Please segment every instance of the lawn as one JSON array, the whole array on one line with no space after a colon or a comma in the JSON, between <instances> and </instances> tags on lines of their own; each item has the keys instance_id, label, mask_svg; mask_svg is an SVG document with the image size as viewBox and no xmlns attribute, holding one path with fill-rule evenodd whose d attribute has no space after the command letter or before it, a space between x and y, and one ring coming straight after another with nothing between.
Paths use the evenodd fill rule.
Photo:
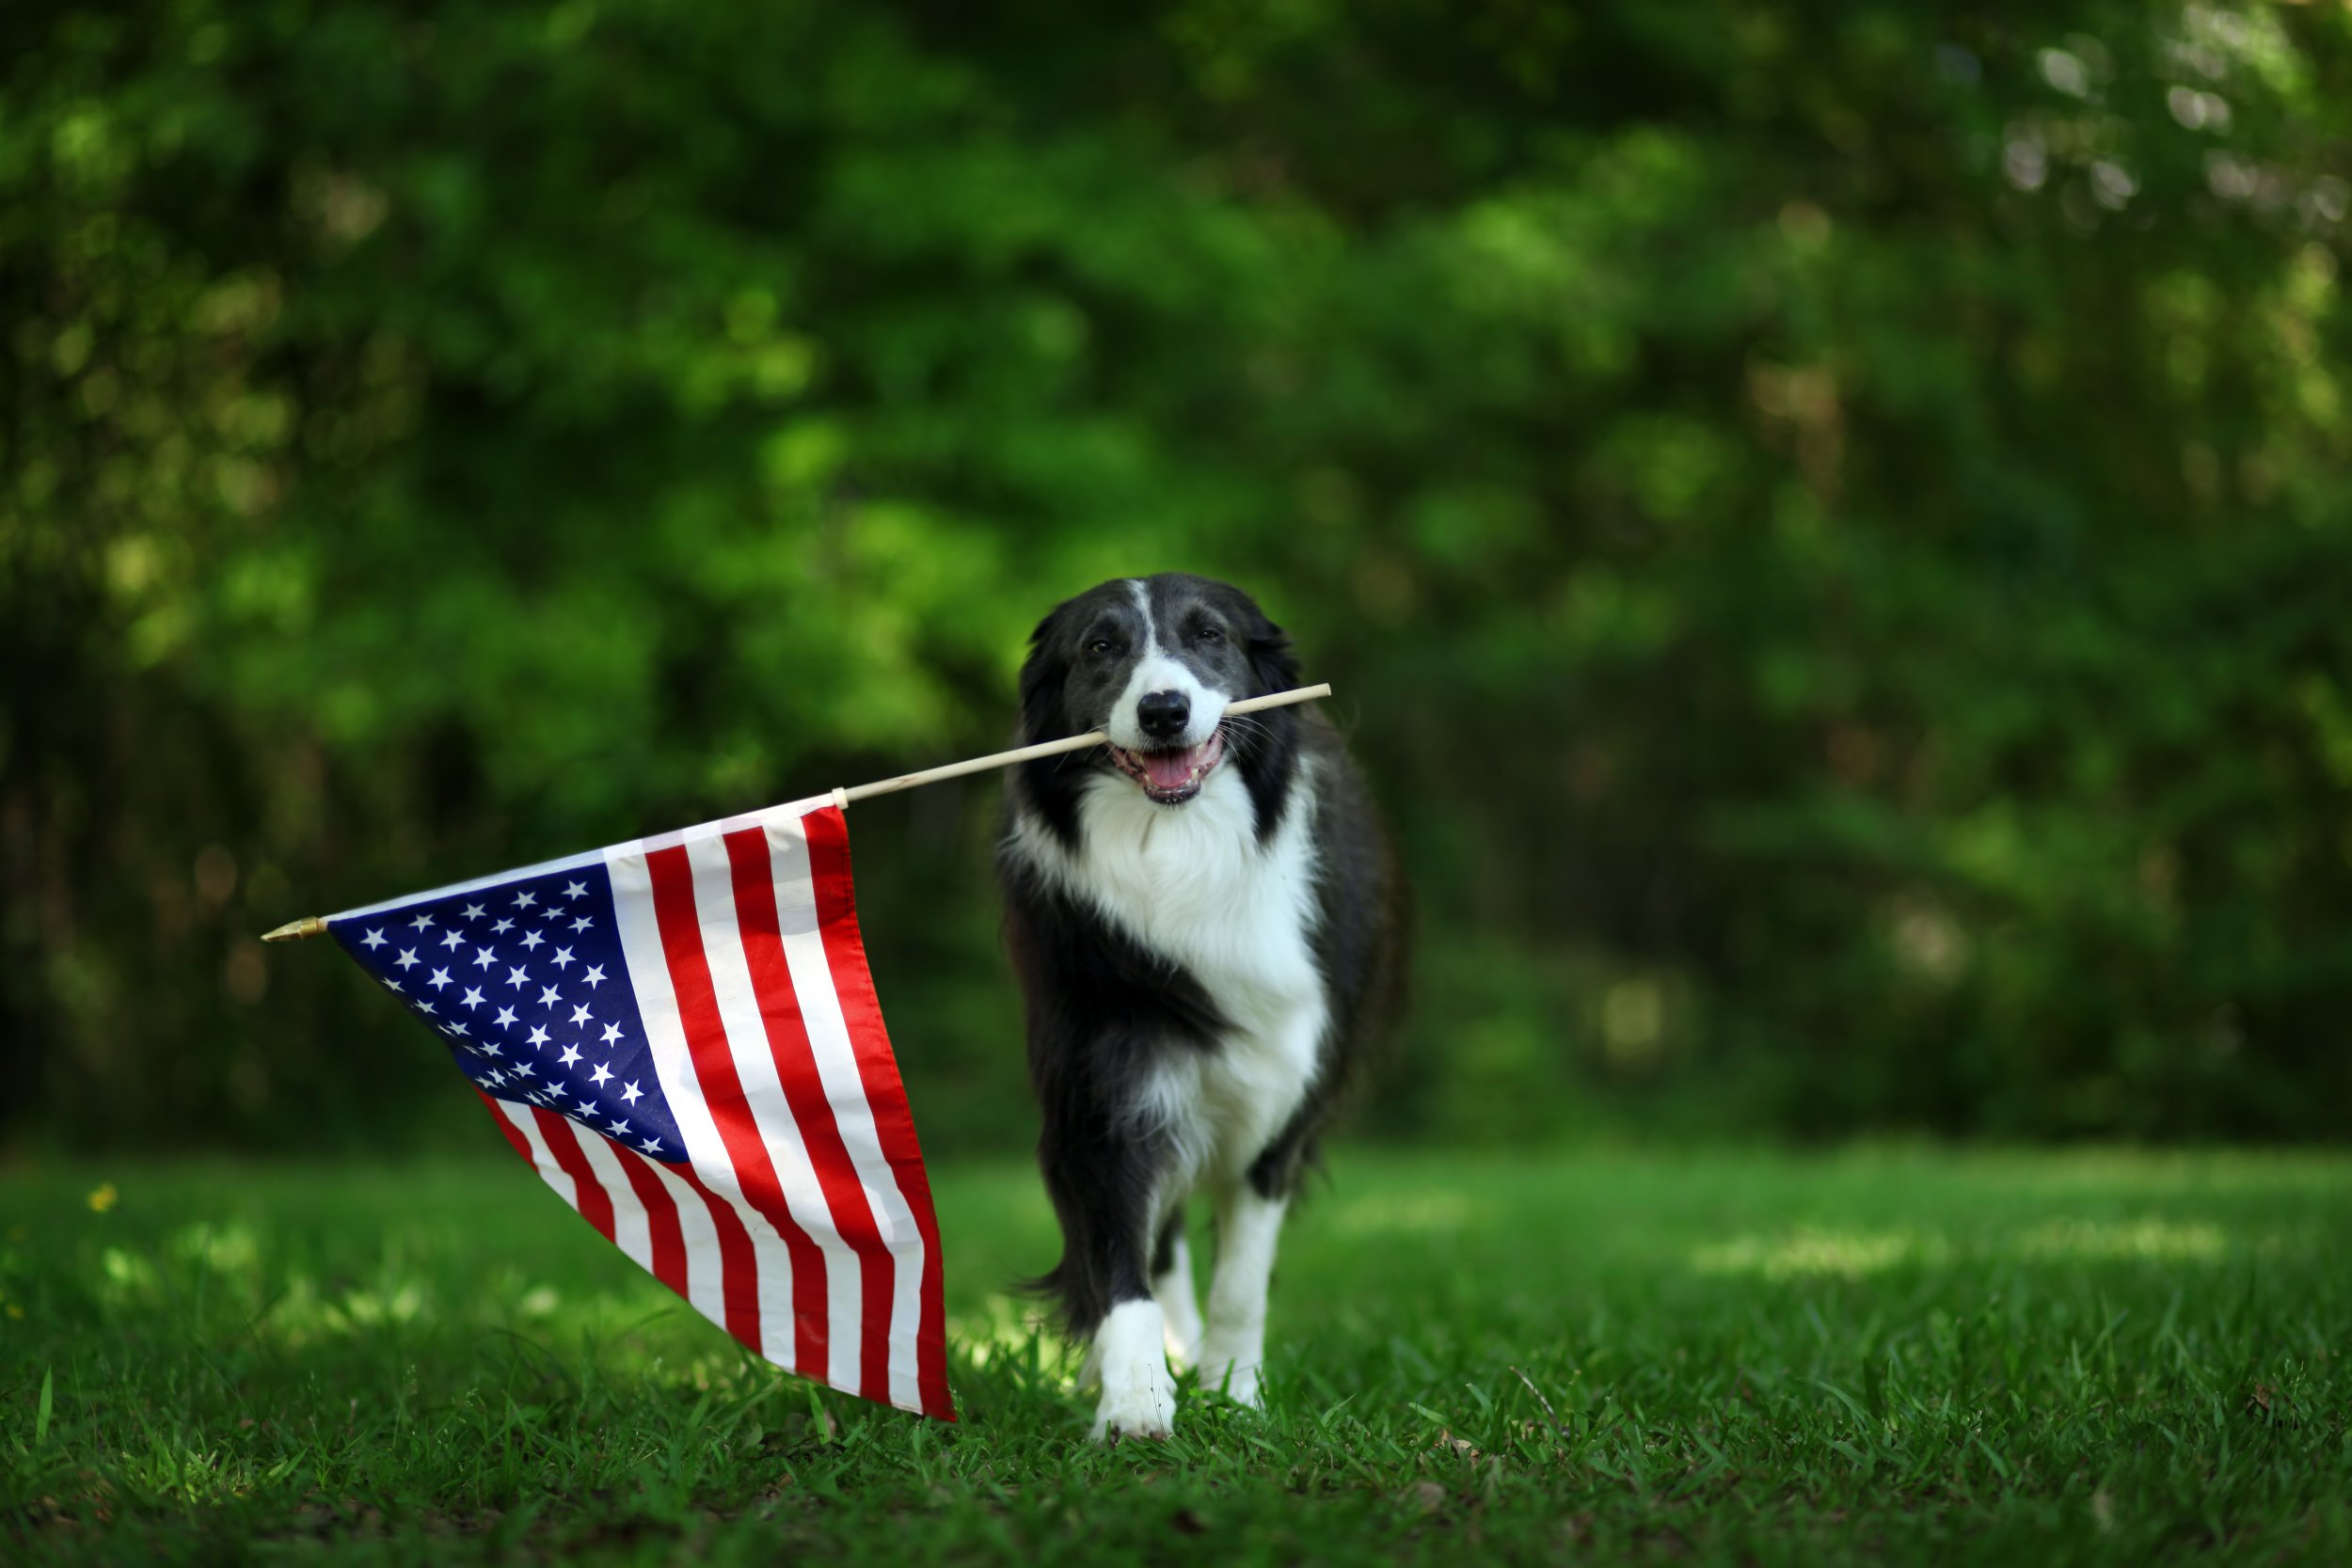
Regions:
<instances>
[{"instance_id":1,"label":"lawn","mask_svg":"<svg viewBox=\"0 0 2352 1568\"><path fill-rule=\"evenodd\" d=\"M0 1559L72 1560L1057 1561L1281 1562L1596 1558L1809 1562L1888 1557L1957 1561L2351 1560L2352 1159L2337 1156L1947 1153L1464 1156L1344 1148L1288 1232L1276 1301L1271 1410L1253 1417L1187 1390L1175 1441L1092 1448L1068 1358L1035 1334L1002 1282L1051 1260L1051 1221L1025 1167L964 1163L937 1170L961 1423L949 1428L816 1392L748 1358L610 1249L513 1160L394 1166L167 1164L8 1169L0 1186Z\"/></svg>"}]
</instances>

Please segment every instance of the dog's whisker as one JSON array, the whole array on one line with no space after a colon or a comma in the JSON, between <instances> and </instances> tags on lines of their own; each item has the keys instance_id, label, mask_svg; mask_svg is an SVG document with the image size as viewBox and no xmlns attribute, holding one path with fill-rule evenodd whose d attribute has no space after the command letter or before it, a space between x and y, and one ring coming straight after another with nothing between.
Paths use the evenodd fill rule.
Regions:
<instances>
[{"instance_id":1,"label":"dog's whisker","mask_svg":"<svg viewBox=\"0 0 2352 1568\"><path fill-rule=\"evenodd\" d=\"M1273 741L1273 730L1271 725L1252 716L1227 714L1220 721L1220 728L1226 732L1229 745L1239 754L1252 754Z\"/></svg>"}]
</instances>

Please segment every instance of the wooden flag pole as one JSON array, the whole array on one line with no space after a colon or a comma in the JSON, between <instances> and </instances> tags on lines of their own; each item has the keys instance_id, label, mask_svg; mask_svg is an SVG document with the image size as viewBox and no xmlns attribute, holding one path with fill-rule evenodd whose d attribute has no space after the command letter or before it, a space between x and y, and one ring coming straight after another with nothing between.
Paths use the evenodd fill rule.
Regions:
<instances>
[{"instance_id":1,"label":"wooden flag pole","mask_svg":"<svg viewBox=\"0 0 2352 1568\"><path fill-rule=\"evenodd\" d=\"M835 803L845 809L853 801L1049 756L1089 749L1108 742L1105 733L1099 731L1011 750L848 788L837 787L831 793ZM1231 703L1224 711L1230 716L1327 698L1332 693L1328 682ZM272 942L306 939L326 933L326 920L313 916L292 921L262 935L262 941Z\"/></svg>"},{"instance_id":2,"label":"wooden flag pole","mask_svg":"<svg viewBox=\"0 0 2352 1568\"><path fill-rule=\"evenodd\" d=\"M844 807L858 800L961 776L1105 744L1109 737L1100 730L1071 737L1020 748L833 792L835 803ZM1231 716L1328 697L1331 689L1327 682L1317 685L1231 703L1224 711Z\"/></svg>"}]
</instances>

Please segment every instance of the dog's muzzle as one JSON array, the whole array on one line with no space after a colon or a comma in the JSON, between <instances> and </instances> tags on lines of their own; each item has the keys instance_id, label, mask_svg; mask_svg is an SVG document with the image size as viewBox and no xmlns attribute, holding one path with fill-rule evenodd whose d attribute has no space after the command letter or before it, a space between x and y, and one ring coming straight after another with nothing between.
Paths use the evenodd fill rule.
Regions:
<instances>
[{"instance_id":1,"label":"dog's muzzle","mask_svg":"<svg viewBox=\"0 0 2352 1568\"><path fill-rule=\"evenodd\" d=\"M1187 748L1157 750L1131 750L1112 744L1106 747L1115 768L1137 784L1152 800L1162 804L1179 804L1199 794L1203 779L1222 761L1225 735L1220 727L1202 744Z\"/></svg>"}]
</instances>

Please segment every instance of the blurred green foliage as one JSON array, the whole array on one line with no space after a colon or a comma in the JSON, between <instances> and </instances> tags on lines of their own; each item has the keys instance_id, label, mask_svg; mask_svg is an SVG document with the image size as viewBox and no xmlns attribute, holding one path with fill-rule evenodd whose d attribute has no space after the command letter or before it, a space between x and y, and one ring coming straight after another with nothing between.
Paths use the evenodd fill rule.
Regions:
<instances>
[{"instance_id":1,"label":"blurred green foliage","mask_svg":"<svg viewBox=\"0 0 2352 1568\"><path fill-rule=\"evenodd\" d=\"M379 1144L481 1132L429 1042L328 952L256 945L268 924L979 750L1002 739L1025 630L1050 603L1107 575L1188 567L1252 587L1328 678L1405 839L1424 925L1415 1022L1362 1116L1383 1132L1535 1138L1597 1128L2340 1137L2352 1096L2352 421L2346 421L2352 23L2344 8L2059 3L2026 9L1677 0L902 6L20 1L0 17L0 1131L19 1140ZM933 1147L1025 1142L1013 998L995 952L987 782L858 808L862 898L898 1048Z\"/></svg>"}]
</instances>

